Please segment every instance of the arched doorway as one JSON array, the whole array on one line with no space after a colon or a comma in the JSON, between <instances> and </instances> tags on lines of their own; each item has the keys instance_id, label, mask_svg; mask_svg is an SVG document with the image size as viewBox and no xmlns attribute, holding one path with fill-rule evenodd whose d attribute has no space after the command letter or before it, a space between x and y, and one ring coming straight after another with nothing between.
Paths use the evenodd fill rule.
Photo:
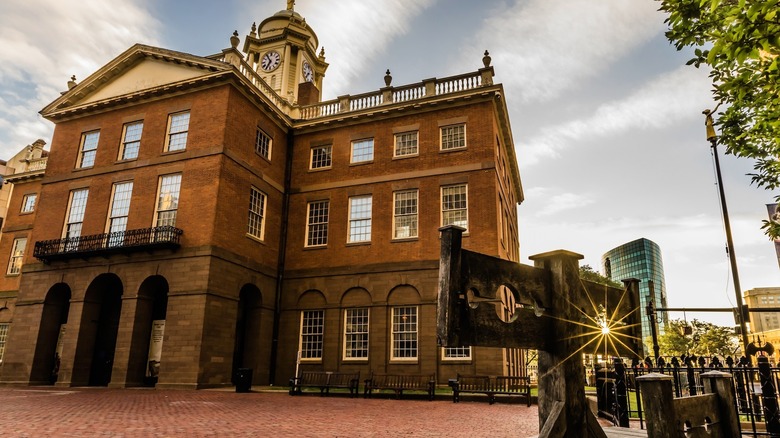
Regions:
<instances>
[{"instance_id":1,"label":"arched doorway","mask_svg":"<svg viewBox=\"0 0 780 438\"><path fill-rule=\"evenodd\" d=\"M131 386L154 386L158 381L163 344L163 338L167 313L169 285L164 277L155 275L144 280L139 288L137 301L133 335L131 342L127 384Z\"/></svg>"},{"instance_id":2,"label":"arched doorway","mask_svg":"<svg viewBox=\"0 0 780 438\"><path fill-rule=\"evenodd\" d=\"M239 368L250 368L257 369L261 338L260 336L262 304L262 298L260 290L255 286L251 284L245 284L240 291L236 323L235 338L231 379L232 384L236 384L236 373Z\"/></svg>"},{"instance_id":3,"label":"arched doorway","mask_svg":"<svg viewBox=\"0 0 780 438\"><path fill-rule=\"evenodd\" d=\"M106 386L110 383L121 311L123 286L120 279L115 274L102 274L95 278L86 290L81 319L74 364L72 384L76 385L86 383L90 386Z\"/></svg>"},{"instance_id":4,"label":"arched doorway","mask_svg":"<svg viewBox=\"0 0 780 438\"><path fill-rule=\"evenodd\" d=\"M55 384L58 378L60 361L62 354L62 340L68 319L71 295L71 291L68 285L64 283L59 283L52 286L47 293L43 305L42 313L31 371L30 381L39 384Z\"/></svg>"}]
</instances>

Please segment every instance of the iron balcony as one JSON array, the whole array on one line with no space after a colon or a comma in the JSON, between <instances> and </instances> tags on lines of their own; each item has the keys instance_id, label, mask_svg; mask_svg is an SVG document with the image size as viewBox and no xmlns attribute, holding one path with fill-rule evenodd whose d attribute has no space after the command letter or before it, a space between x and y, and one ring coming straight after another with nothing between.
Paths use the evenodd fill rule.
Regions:
<instances>
[{"instance_id":1,"label":"iron balcony","mask_svg":"<svg viewBox=\"0 0 780 438\"><path fill-rule=\"evenodd\" d=\"M180 247L180 240L183 230L172 226L160 226L156 227L74 237L41 241L35 242L34 256L44 262L74 258L80 258L97 255L104 256L112 254L161 249L175 249Z\"/></svg>"}]
</instances>

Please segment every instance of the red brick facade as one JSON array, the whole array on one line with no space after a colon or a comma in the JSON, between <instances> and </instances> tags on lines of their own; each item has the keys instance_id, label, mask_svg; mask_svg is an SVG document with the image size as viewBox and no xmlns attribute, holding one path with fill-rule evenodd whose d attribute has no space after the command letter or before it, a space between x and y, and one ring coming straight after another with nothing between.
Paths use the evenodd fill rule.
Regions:
<instances>
[{"instance_id":1,"label":"red brick facade","mask_svg":"<svg viewBox=\"0 0 780 438\"><path fill-rule=\"evenodd\" d=\"M252 368L255 384L284 384L295 372L299 350L315 356L301 359L301 369L436 374L440 383L459 373L517 374L518 353L476 347L468 358L446 359L434 336L439 248L438 228L442 226L442 188L456 186L465 191L468 232L463 240L465 248L514 260L518 260L516 204L523 200L501 86L486 82L478 89L456 93L442 100L420 98L418 104L396 103L392 111L355 111L350 118L303 117L303 107L283 107L230 66L229 49L222 67L216 60L141 47L111 63L131 63L133 54L185 59L215 73L207 79L99 102L79 104L77 87L43 111L56 125L44 179L19 185L13 195L0 246L0 265L7 266L14 236L29 236L22 275L3 276L0 292L11 297L16 309L0 312L0 322L11 322L0 375L0 383L133 386L156 383L158 387L197 388L230 385L236 368ZM121 239L118 247L106 244L96 251L77 255L87 239L109 231L114 183L132 182L125 231L158 227L157 210L164 202L159 185L161 175L181 175L174 226L182 232L178 245L157 247L153 236L140 251ZM61 246L56 258L34 257L34 243L66 238L67 219L72 211L72 191L89 189L79 239ZM394 238L395 192L412 190L416 193L417 236ZM349 243L350 197L371 195L370 240ZM355 358L345 352L349 311L364 316L367 343ZM170 115L189 112L186 146L177 152L166 151ZM144 122L137 158L119 160L126 123ZM308 203L328 200L326 226L318 228L319 244L310 245ZM165 320L157 380L148 377L153 321ZM406 157L394 157L396 133L417 132L417 153ZM79 168L83 134L100 130L93 165ZM352 141L373 138L373 159L350 164ZM464 130L465 146L441 151L443 126ZM412 310L414 342L399 342L400 308ZM331 146L331 164L325 169L310 169L313 147ZM39 203L34 214L18 214L23 193L38 191ZM314 335L302 340L302 314L317 316ZM269 158L256 151L258 128L266 138ZM262 201L262 215L250 215L250 193ZM262 234L250 236L250 220L262 224Z\"/></svg>"}]
</instances>

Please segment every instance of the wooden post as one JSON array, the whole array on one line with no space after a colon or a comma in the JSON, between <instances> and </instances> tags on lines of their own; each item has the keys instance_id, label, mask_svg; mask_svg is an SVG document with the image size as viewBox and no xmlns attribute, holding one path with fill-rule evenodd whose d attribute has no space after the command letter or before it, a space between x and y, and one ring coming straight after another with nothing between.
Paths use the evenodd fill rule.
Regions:
<instances>
[{"instance_id":1,"label":"wooden post","mask_svg":"<svg viewBox=\"0 0 780 438\"><path fill-rule=\"evenodd\" d=\"M732 380L732 375L728 373L719 371L709 371L700 375L703 381L704 389L704 393L710 393L717 394L719 400L720 412L720 430L724 437L741 437L740 424L735 401L735 395Z\"/></svg>"},{"instance_id":2,"label":"wooden post","mask_svg":"<svg viewBox=\"0 0 780 438\"><path fill-rule=\"evenodd\" d=\"M553 292L551 298L552 307L551 312L555 317L552 324L555 340L548 351L539 350L538 362L540 370L546 370L539 377L539 408L540 430L561 430L546 423L553 421L565 422L562 437L584 437L588 432L588 415L592 415L589 410L584 391L584 380L585 373L580 346L580 336L583 330L579 322L582 312L571 303L579 302L579 295L584 293L579 278L579 261L583 256L569 251L559 250L529 257L537 267L546 269L551 275Z\"/></svg>"},{"instance_id":3,"label":"wooden post","mask_svg":"<svg viewBox=\"0 0 780 438\"><path fill-rule=\"evenodd\" d=\"M636 379L641 390L643 404L647 422L648 437L675 437L679 436L681 428L676 417L673 401L674 397L672 386L672 376L656 373L650 373Z\"/></svg>"}]
</instances>

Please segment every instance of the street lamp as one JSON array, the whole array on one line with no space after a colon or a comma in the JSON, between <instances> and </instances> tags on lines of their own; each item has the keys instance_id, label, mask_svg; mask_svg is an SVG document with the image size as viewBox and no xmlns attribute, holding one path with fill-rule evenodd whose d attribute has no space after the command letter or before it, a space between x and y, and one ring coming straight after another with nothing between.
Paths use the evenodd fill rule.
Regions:
<instances>
[{"instance_id":1,"label":"street lamp","mask_svg":"<svg viewBox=\"0 0 780 438\"><path fill-rule=\"evenodd\" d=\"M712 114L715 110L704 109L706 132L707 139L711 144L712 151L714 158L717 180L727 240L728 255L729 255L738 311L738 320L741 330L741 336L743 344L743 352L749 357L747 350L749 343L747 335L746 323L743 310L743 303L734 248L731 231L729 218L721 174L717 149L717 135L715 131Z\"/></svg>"}]
</instances>

